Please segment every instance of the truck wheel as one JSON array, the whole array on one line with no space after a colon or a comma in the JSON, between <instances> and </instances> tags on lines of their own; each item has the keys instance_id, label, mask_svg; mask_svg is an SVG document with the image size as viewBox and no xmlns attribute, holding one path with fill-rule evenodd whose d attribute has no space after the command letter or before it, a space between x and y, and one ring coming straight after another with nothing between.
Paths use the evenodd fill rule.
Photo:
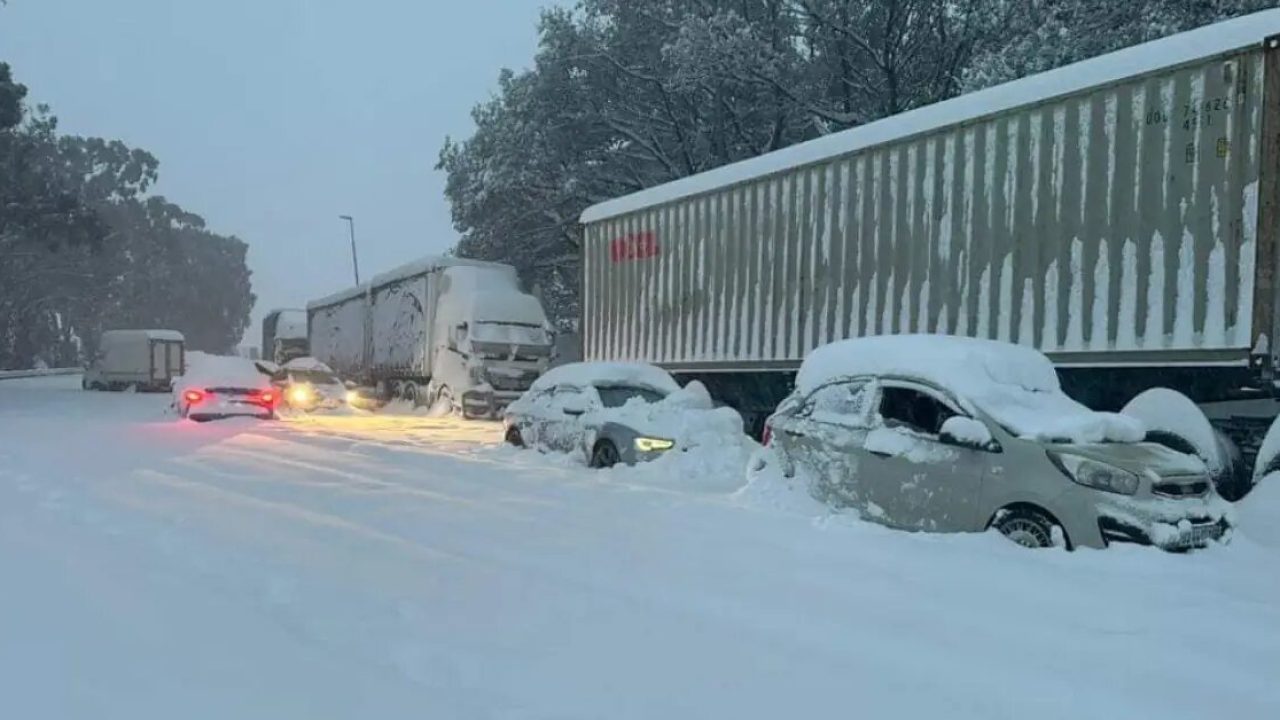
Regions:
<instances>
[{"instance_id":1,"label":"truck wheel","mask_svg":"<svg viewBox=\"0 0 1280 720\"><path fill-rule=\"evenodd\" d=\"M442 385L439 389L433 403L433 407L443 407L451 414L456 410L456 406L454 400L451 389L447 385Z\"/></svg>"},{"instance_id":2,"label":"truck wheel","mask_svg":"<svg viewBox=\"0 0 1280 720\"><path fill-rule=\"evenodd\" d=\"M525 446L522 436L518 427L513 425L507 429L505 437L506 443L514 447L521 448Z\"/></svg>"},{"instance_id":3,"label":"truck wheel","mask_svg":"<svg viewBox=\"0 0 1280 720\"><path fill-rule=\"evenodd\" d=\"M407 380L401 387L401 395L402 399L408 402L415 407L418 405L418 400L419 396L418 387L416 383Z\"/></svg>"}]
</instances>

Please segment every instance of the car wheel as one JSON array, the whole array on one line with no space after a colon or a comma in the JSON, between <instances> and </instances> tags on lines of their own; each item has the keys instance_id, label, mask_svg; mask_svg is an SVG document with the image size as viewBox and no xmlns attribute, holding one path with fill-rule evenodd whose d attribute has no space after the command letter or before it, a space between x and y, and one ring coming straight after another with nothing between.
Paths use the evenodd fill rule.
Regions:
<instances>
[{"instance_id":1,"label":"car wheel","mask_svg":"<svg viewBox=\"0 0 1280 720\"><path fill-rule=\"evenodd\" d=\"M614 443L608 440L603 440L598 442L593 450L590 462L590 467L599 469L610 468L618 464L621 460L618 450Z\"/></svg>"},{"instance_id":2,"label":"car wheel","mask_svg":"<svg viewBox=\"0 0 1280 720\"><path fill-rule=\"evenodd\" d=\"M994 523L994 527L1006 537L1021 546L1034 549L1054 547L1054 529L1058 525L1042 512L1027 508L1016 508L1002 511Z\"/></svg>"},{"instance_id":3,"label":"car wheel","mask_svg":"<svg viewBox=\"0 0 1280 720\"><path fill-rule=\"evenodd\" d=\"M519 428L513 425L514 426L509 427L505 436L505 442L510 445L519 448L523 448L525 445L521 434Z\"/></svg>"}]
</instances>

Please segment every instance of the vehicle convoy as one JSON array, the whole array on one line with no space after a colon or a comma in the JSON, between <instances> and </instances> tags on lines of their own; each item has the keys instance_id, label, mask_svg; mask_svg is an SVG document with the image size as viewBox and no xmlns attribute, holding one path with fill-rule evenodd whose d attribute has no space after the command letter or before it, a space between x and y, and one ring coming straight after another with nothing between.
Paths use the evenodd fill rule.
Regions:
<instances>
[{"instance_id":1,"label":"vehicle convoy","mask_svg":"<svg viewBox=\"0 0 1280 720\"><path fill-rule=\"evenodd\" d=\"M290 408L306 412L325 409L337 409L348 405L349 401L358 398L353 388L349 389L330 367L311 357L300 357L286 362L271 376L272 383L277 389L281 402Z\"/></svg>"},{"instance_id":2,"label":"vehicle convoy","mask_svg":"<svg viewBox=\"0 0 1280 720\"><path fill-rule=\"evenodd\" d=\"M253 417L261 419L274 419L279 397L268 376L252 361L244 358L193 353L192 359L185 373L174 381L173 388L173 406L182 418L200 422L235 417Z\"/></svg>"},{"instance_id":3,"label":"vehicle convoy","mask_svg":"<svg viewBox=\"0 0 1280 720\"><path fill-rule=\"evenodd\" d=\"M312 355L344 377L377 388L382 399L399 398L418 404L447 406L469 417L496 417L506 405L520 396L549 365L554 339L539 299L521 290L515 269L507 265L447 257L427 257L374 278L371 282L308 304L309 339Z\"/></svg>"},{"instance_id":4,"label":"vehicle convoy","mask_svg":"<svg viewBox=\"0 0 1280 720\"><path fill-rule=\"evenodd\" d=\"M1111 542L1131 542L1178 550L1203 546L1227 533L1229 506L1215 491L1206 464L1196 456L1145 441L1146 429L1135 417L1089 410L1063 393L1051 361L1033 349L997 341L923 335L895 335L841 341L815 350L799 369L795 391L768 421L767 438L788 475L803 467L818 498L838 506L853 506L865 518L903 529L945 532L980 532L992 526L1020 544L1031 547L1068 546L1106 547Z\"/></svg>"},{"instance_id":5,"label":"vehicle convoy","mask_svg":"<svg viewBox=\"0 0 1280 720\"><path fill-rule=\"evenodd\" d=\"M572 363L555 368L536 380L529 391L505 410L504 423L505 442L512 445L580 455L591 467L602 468L653 460L667 453L723 442L723 438L741 434L742 420L734 410L714 407L704 387L694 382L682 389L670 374L651 365L619 363Z\"/></svg>"},{"instance_id":6,"label":"vehicle convoy","mask_svg":"<svg viewBox=\"0 0 1280 720\"><path fill-rule=\"evenodd\" d=\"M164 392L170 389L173 379L184 372L185 340L181 333L171 330L152 329L148 330L108 330L101 334L96 352L88 364L82 379L82 388L90 390L121 390L132 387L142 390Z\"/></svg>"},{"instance_id":7,"label":"vehicle convoy","mask_svg":"<svg viewBox=\"0 0 1280 720\"><path fill-rule=\"evenodd\" d=\"M270 312L264 317L262 325L262 344L261 348L262 358L278 365L282 365L296 358L308 356L309 350L306 310L277 309Z\"/></svg>"},{"instance_id":8,"label":"vehicle convoy","mask_svg":"<svg viewBox=\"0 0 1280 720\"><path fill-rule=\"evenodd\" d=\"M954 99L596 205L584 211L582 334L586 361L649 361L685 380L699 378L717 399L742 411L753 431L790 391L802 359L814 348L844 338L897 333L938 333L1008 341L1042 350L1055 362L1067 394L1095 409L1119 410L1143 391L1164 387L1186 397L1203 412L1160 435L1166 441L1193 448L1210 464L1225 495L1240 497L1248 488L1257 447L1276 415L1276 370L1280 355L1276 249L1280 218L1280 143L1266 141L1280 133L1280 11L1268 11L1171 37ZM1147 412L1160 407L1149 398L1134 407ZM1273 462L1257 458L1259 472Z\"/></svg>"}]
</instances>

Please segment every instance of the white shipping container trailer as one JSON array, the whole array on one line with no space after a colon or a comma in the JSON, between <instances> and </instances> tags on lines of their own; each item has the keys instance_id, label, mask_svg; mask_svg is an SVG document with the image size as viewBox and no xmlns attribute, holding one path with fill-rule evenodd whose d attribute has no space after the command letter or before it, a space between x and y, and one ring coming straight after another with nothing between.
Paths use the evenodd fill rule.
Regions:
<instances>
[{"instance_id":1,"label":"white shipping container trailer","mask_svg":"<svg viewBox=\"0 0 1280 720\"><path fill-rule=\"evenodd\" d=\"M521 291L515 269L507 265L447 257L427 257L376 277L371 282L308 304L308 334L311 354L345 377L376 386L384 399L395 397L426 405L445 399L471 417L495 414L527 389L547 367L552 355L551 329L539 300Z\"/></svg>"},{"instance_id":2,"label":"white shipping container trailer","mask_svg":"<svg viewBox=\"0 0 1280 720\"><path fill-rule=\"evenodd\" d=\"M584 212L583 341L587 360L644 360L707 383L714 394L760 421L781 398L805 353L834 339L888 333L946 333L1004 340L1036 347L1058 362L1066 390L1094 407L1116 409L1147 387L1170 386L1193 398L1249 454L1276 413L1273 379L1278 358L1275 279L1280 122L1280 11L1268 11L1171 37L961 97L600 204Z\"/></svg>"}]
</instances>

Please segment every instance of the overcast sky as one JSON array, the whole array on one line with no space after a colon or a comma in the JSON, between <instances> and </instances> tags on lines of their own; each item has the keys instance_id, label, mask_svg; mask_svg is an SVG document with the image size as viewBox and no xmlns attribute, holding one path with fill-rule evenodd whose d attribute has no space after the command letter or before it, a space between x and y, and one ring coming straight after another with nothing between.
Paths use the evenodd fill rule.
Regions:
<instances>
[{"instance_id":1,"label":"overcast sky","mask_svg":"<svg viewBox=\"0 0 1280 720\"><path fill-rule=\"evenodd\" d=\"M444 136L465 137L471 131L470 108L493 92L501 67L528 68L535 50L538 12L554 0L12 0L0 5L0 60L11 63L16 79L30 87L30 100L51 104L64 132L118 139L153 152L161 162L158 192L206 219L213 230L246 240L257 301L246 342L253 343L261 316L274 307L295 307L353 284L347 231L338 214L355 215L362 279L422 255L445 251L456 239L443 193L444 175L433 169Z\"/></svg>"}]
</instances>

